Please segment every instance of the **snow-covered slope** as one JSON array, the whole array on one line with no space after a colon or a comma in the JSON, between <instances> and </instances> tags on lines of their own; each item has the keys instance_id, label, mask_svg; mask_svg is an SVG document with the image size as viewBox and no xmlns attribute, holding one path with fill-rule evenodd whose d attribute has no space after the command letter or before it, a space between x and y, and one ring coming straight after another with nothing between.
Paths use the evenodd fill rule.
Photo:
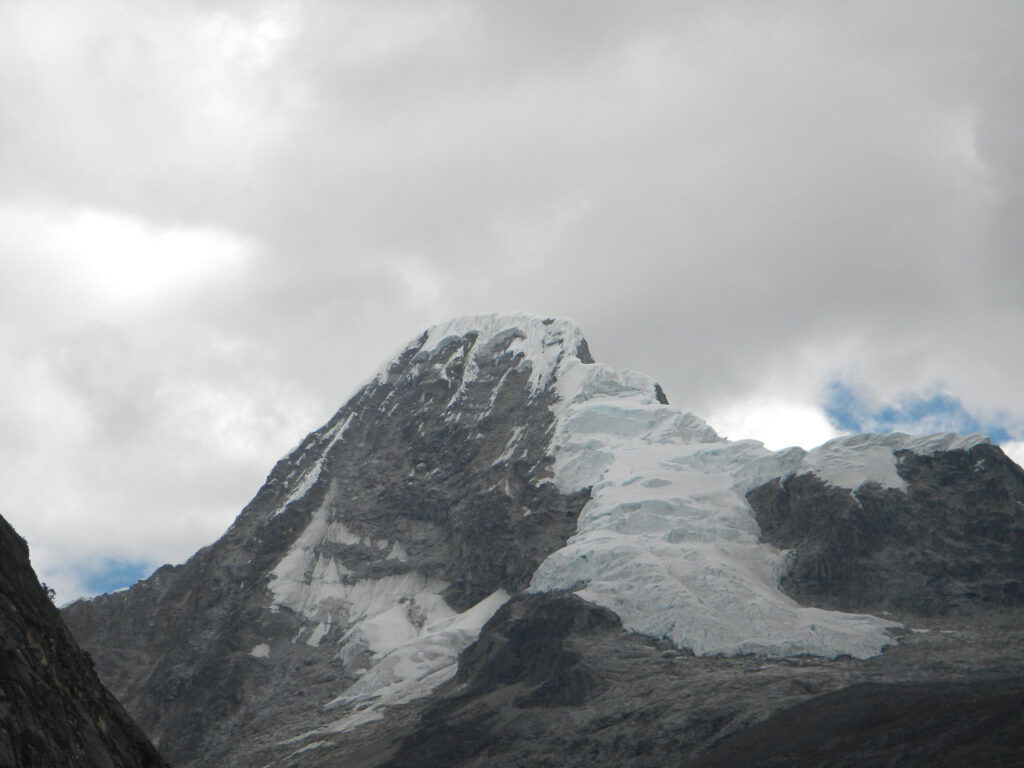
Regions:
<instances>
[{"instance_id":1,"label":"snow-covered slope","mask_svg":"<svg viewBox=\"0 0 1024 768\"><path fill-rule=\"evenodd\" d=\"M830 485L855 490L865 483L875 483L884 488L906 489L906 483L898 473L896 451L908 451L920 455L929 455L942 451L966 450L976 445L990 442L983 434L958 435L949 433L915 436L899 433L882 434L860 434L836 438L808 451L796 447L782 450L754 461L740 472L745 481L745 490L749 490L767 479L789 475L814 474Z\"/></svg>"}]
</instances>

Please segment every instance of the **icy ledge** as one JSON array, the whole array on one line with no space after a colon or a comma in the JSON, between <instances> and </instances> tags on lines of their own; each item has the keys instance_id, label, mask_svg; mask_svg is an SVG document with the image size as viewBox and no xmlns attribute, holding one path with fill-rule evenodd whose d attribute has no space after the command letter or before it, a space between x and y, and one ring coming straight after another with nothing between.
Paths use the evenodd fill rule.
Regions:
<instances>
[{"instance_id":1,"label":"icy ledge","mask_svg":"<svg viewBox=\"0 0 1024 768\"><path fill-rule=\"evenodd\" d=\"M854 490L867 483L875 483L885 488L906 490L907 484L898 474L895 451L908 450L919 455L928 455L941 451L966 450L976 445L990 442L986 435L976 434L961 436L951 433L916 436L899 433L883 434L862 434L835 438L809 451L793 448L777 452L756 461L739 473L745 480L744 489L749 490L771 478L789 475L814 474L827 483L835 486Z\"/></svg>"},{"instance_id":2,"label":"icy ledge","mask_svg":"<svg viewBox=\"0 0 1024 768\"><path fill-rule=\"evenodd\" d=\"M807 456L786 452L774 454L757 441L724 441L699 418L656 403L653 379L567 358L557 371L561 400L556 409L558 424L553 441L556 485L566 493L592 485L592 498L581 512L575 536L543 562L533 577L530 591L576 590L585 599L615 611L629 630L665 638L700 655L756 653L774 656L809 654L831 657L845 654L863 658L878 654L891 640L886 630L893 624L876 617L801 607L777 588L786 566L785 553L759 541L759 529L745 497L746 489L786 468L799 469Z\"/></svg>"}]
</instances>

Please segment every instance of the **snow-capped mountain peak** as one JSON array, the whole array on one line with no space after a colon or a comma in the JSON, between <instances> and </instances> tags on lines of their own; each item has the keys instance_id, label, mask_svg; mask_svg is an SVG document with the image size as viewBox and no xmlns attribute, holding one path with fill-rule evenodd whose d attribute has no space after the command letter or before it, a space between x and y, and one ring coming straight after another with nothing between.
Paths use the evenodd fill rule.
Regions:
<instances>
[{"instance_id":1,"label":"snow-capped mountain peak","mask_svg":"<svg viewBox=\"0 0 1024 768\"><path fill-rule=\"evenodd\" d=\"M181 765L297 764L364 732L396 709L411 707L454 676L459 657L501 607L575 605L604 627L620 626L703 656L875 656L891 641L888 618L799 603L779 587L795 560L798 543L783 513L822 503L843 512L873 499L901 510L914 490L911 471L927 478L929 463L983 448L980 436L856 436L837 439L815 449L772 452L755 440L725 441L699 417L670 405L653 377L593 362L581 331L570 321L524 315L478 315L435 325L403 347L322 426L282 459L224 537L179 567L162 569L128 591L72 606L67 613L91 639L90 650L138 709L140 720ZM837 527L824 520L820 573L831 574L832 538L861 524L862 516ZM755 496L773 512L771 539L753 509ZM817 553L799 552L813 583ZM196 703L216 715L212 724L195 721ZM1014 551L1000 552L999 563L1014 563ZM241 739L250 751L229 752Z\"/></svg>"}]
</instances>

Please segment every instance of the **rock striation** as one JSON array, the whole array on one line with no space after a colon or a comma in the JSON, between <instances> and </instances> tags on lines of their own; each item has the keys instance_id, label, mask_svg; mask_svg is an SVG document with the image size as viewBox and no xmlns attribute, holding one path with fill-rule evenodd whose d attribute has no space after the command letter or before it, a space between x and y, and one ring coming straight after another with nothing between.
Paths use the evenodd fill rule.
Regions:
<instances>
[{"instance_id":1,"label":"rock striation","mask_svg":"<svg viewBox=\"0 0 1024 768\"><path fill-rule=\"evenodd\" d=\"M87 654L75 642L31 569L27 544L4 519L0 517L0 765L4 768L52 768L56 766L74 766L84 768L166 768L166 763L112 695L102 685Z\"/></svg>"}]
</instances>

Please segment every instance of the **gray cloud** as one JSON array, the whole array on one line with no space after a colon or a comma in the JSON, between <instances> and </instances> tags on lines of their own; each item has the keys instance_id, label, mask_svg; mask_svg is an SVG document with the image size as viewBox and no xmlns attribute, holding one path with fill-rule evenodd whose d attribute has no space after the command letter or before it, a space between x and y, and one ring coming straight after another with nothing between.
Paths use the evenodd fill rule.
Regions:
<instances>
[{"instance_id":1,"label":"gray cloud","mask_svg":"<svg viewBox=\"0 0 1024 768\"><path fill-rule=\"evenodd\" d=\"M576 317L600 360L658 375L674 403L711 415L766 402L764 413L819 412L826 382L841 377L882 400L942 384L972 412L1001 412L1016 425L1024 419L1023 367L1014 344L1022 326L1022 53L1023 10L1014 3L607 3L317 2L49 2L7 2L0 11L0 350L7 376L3 383L4 481L13 491L2 511L29 537L43 570L79 558L179 559L223 530L282 452L327 416L392 350L429 324L462 312L520 310ZM80 589L72 569L52 578L67 596Z\"/></svg>"}]
</instances>

